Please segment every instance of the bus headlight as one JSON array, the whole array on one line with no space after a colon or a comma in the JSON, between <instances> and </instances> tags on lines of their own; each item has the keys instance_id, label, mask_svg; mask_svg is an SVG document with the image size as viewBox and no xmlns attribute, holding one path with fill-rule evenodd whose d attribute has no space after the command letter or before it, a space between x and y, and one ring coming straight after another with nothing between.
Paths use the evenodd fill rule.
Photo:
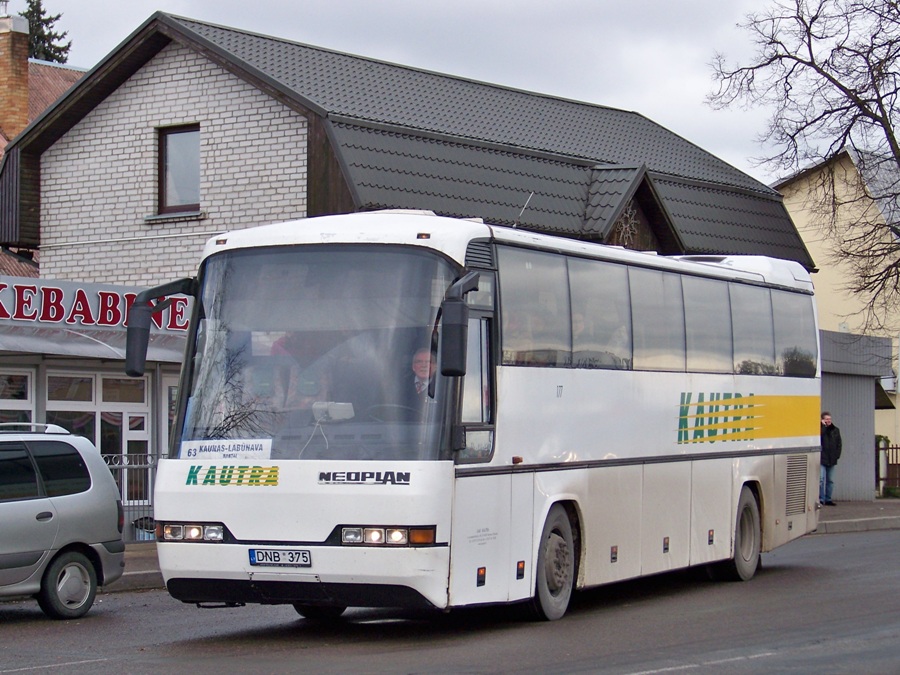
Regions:
<instances>
[{"instance_id":1,"label":"bus headlight","mask_svg":"<svg viewBox=\"0 0 900 675\"><path fill-rule=\"evenodd\" d=\"M215 524L197 523L163 523L159 525L157 532L161 532L163 541L220 542L224 541L225 535L225 530L224 525L216 523Z\"/></svg>"},{"instance_id":2,"label":"bus headlight","mask_svg":"<svg viewBox=\"0 0 900 675\"><path fill-rule=\"evenodd\" d=\"M355 527L342 527L341 532L341 543L345 545L392 546L406 547L411 546L427 546L434 545L436 528L432 526L418 527L391 527L369 526L357 526Z\"/></svg>"},{"instance_id":3,"label":"bus headlight","mask_svg":"<svg viewBox=\"0 0 900 675\"><path fill-rule=\"evenodd\" d=\"M349 544L358 544L363 542L363 528L358 527L342 528L342 543Z\"/></svg>"}]
</instances>

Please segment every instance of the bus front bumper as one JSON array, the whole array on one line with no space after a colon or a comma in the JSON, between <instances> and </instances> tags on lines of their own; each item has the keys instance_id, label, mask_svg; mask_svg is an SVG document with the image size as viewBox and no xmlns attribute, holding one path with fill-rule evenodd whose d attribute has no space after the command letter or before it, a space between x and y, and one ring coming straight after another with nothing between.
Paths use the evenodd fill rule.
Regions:
<instances>
[{"instance_id":1,"label":"bus front bumper","mask_svg":"<svg viewBox=\"0 0 900 675\"><path fill-rule=\"evenodd\" d=\"M310 566L252 565L250 551L276 547L184 542L159 542L157 546L161 570L169 593L176 599L189 603L218 604L302 604L351 607L446 608L448 604L449 548L444 546L422 548L322 547L291 547L309 551Z\"/></svg>"}]
</instances>

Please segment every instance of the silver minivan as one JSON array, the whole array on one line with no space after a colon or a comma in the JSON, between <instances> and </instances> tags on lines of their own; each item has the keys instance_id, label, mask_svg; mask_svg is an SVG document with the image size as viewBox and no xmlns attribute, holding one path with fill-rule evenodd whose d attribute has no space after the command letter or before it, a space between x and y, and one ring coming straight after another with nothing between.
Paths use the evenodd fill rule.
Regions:
<instances>
[{"instance_id":1,"label":"silver minivan","mask_svg":"<svg viewBox=\"0 0 900 675\"><path fill-rule=\"evenodd\" d=\"M57 425L0 424L0 597L34 596L45 613L52 618L69 619L83 616L92 606L98 586L106 585L121 577L124 569L124 545L122 534L124 515L117 485L96 447L85 438L73 435Z\"/></svg>"}]
</instances>

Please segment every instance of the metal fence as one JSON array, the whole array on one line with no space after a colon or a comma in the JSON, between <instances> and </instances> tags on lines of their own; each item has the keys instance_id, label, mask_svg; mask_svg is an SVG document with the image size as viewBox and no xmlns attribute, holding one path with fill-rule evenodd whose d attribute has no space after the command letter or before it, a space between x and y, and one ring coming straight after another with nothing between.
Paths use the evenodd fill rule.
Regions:
<instances>
[{"instance_id":1,"label":"metal fence","mask_svg":"<svg viewBox=\"0 0 900 675\"><path fill-rule=\"evenodd\" d=\"M156 471L156 456L151 454L108 454L103 456L118 486L125 514L125 526L123 530L123 538L128 543L155 540L152 498Z\"/></svg>"},{"instance_id":2,"label":"metal fence","mask_svg":"<svg viewBox=\"0 0 900 675\"><path fill-rule=\"evenodd\" d=\"M876 482L877 492L879 495L886 496L893 492L900 492L900 446L876 447ZM900 496L899 494L891 496Z\"/></svg>"}]
</instances>

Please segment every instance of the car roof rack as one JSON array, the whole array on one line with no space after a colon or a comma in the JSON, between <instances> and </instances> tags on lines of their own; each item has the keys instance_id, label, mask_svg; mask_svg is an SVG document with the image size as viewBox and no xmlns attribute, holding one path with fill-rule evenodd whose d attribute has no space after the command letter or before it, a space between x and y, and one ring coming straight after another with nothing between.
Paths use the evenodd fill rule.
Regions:
<instances>
[{"instance_id":1,"label":"car roof rack","mask_svg":"<svg viewBox=\"0 0 900 675\"><path fill-rule=\"evenodd\" d=\"M61 434L70 435L69 431L62 427L54 424L46 424L22 422L11 422L9 423L0 423L0 433L34 433Z\"/></svg>"}]
</instances>

